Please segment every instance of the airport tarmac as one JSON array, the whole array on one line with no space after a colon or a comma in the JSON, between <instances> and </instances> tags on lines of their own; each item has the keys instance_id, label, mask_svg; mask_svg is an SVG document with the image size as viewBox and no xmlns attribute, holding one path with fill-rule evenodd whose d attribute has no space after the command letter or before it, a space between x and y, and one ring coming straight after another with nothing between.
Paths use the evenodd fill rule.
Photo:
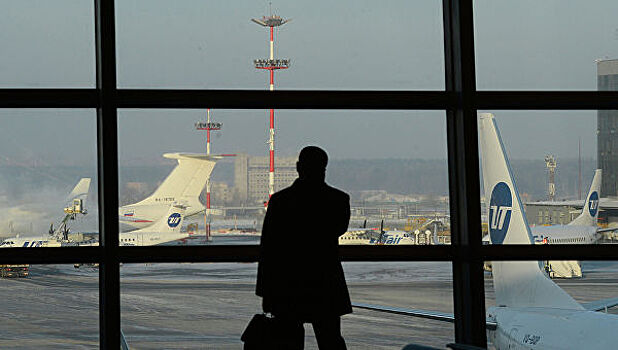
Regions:
<instances>
[{"instance_id":1,"label":"airport tarmac","mask_svg":"<svg viewBox=\"0 0 618 350\"><path fill-rule=\"evenodd\" d=\"M242 349L240 334L253 314L260 311L260 299L254 295L256 264L231 263L193 264L125 264L121 268L122 328L131 349ZM31 277L24 279L0 279L0 349L98 349L98 269L83 267L77 270L71 265L40 265L31 267ZM438 262L344 263L352 300L359 302L452 312L451 264ZM342 317L342 327L349 349L401 349L405 344L416 343L441 347L454 340L453 326L447 323L355 309L355 313ZM618 296L618 262L590 262L584 264L584 278L557 282L580 302ZM306 326L306 349L317 349L310 324ZM493 303L493 292L491 277L486 275L486 290L488 305Z\"/></svg>"}]
</instances>

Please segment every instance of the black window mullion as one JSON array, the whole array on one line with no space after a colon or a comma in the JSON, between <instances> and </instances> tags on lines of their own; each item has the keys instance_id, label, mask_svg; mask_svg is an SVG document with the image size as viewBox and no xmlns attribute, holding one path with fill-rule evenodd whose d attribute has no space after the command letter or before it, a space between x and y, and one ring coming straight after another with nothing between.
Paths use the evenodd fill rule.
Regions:
<instances>
[{"instance_id":1,"label":"black window mullion","mask_svg":"<svg viewBox=\"0 0 618 350\"><path fill-rule=\"evenodd\" d=\"M459 343L486 347L485 318L484 280L481 260L475 257L481 244L481 233L480 201L479 196L480 190L478 166L478 137L476 111L474 106L475 82L474 51L472 9L472 0L443 0L446 90L457 95L457 106L447 110L447 127L449 186L452 243L458 252L453 263L453 289L455 324L455 339Z\"/></svg>"},{"instance_id":2,"label":"black window mullion","mask_svg":"<svg viewBox=\"0 0 618 350\"><path fill-rule=\"evenodd\" d=\"M118 162L116 88L115 25L114 0L95 0L96 76L98 100L97 117L98 190L99 203L99 241L102 248L102 259L99 266L100 320L100 349L120 348L120 286L118 248Z\"/></svg>"}]
</instances>

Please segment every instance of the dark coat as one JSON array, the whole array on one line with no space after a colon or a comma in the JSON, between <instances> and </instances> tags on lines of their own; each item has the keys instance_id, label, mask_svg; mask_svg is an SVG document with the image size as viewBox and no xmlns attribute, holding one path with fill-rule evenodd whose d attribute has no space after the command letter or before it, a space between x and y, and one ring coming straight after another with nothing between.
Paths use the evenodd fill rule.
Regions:
<instances>
[{"instance_id":1,"label":"dark coat","mask_svg":"<svg viewBox=\"0 0 618 350\"><path fill-rule=\"evenodd\" d=\"M298 179L291 186L276 193L270 199L262 230L256 290L257 295L263 297L264 311L276 314L284 314L308 322L322 316L338 316L353 312L338 251L338 238L346 232L350 216L349 195L324 183L311 183Z\"/></svg>"}]
</instances>

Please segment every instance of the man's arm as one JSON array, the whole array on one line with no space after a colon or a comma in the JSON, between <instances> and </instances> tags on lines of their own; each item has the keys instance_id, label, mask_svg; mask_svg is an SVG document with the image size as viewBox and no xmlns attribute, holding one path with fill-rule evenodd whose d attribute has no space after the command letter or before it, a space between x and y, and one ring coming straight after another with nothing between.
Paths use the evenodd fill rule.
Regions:
<instances>
[{"instance_id":1,"label":"man's arm","mask_svg":"<svg viewBox=\"0 0 618 350\"><path fill-rule=\"evenodd\" d=\"M349 225L350 215L351 215L350 210L350 199L349 195L344 193L344 198L342 206L343 209L341 214L341 220L339 221L339 225L337 228L337 233L338 237L342 236L347 230Z\"/></svg>"},{"instance_id":2,"label":"man's arm","mask_svg":"<svg viewBox=\"0 0 618 350\"><path fill-rule=\"evenodd\" d=\"M273 215L275 204L274 195L270 200L264 219L262 227L262 231L260 239L260 245L258 261L258 277L256 287L256 294L259 296L264 296L264 290L268 284L264 279L268 279L269 261L272 256L272 245L270 241L271 239L274 221L273 219Z\"/></svg>"}]
</instances>

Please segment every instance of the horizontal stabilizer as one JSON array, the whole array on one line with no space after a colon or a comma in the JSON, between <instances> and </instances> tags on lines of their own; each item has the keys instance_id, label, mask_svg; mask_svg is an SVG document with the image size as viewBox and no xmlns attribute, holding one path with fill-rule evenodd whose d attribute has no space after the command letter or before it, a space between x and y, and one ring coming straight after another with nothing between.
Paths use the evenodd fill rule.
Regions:
<instances>
[{"instance_id":1,"label":"horizontal stabilizer","mask_svg":"<svg viewBox=\"0 0 618 350\"><path fill-rule=\"evenodd\" d=\"M416 309L409 309L394 307L376 305L361 303L352 303L352 306L357 308L381 312L396 314L415 317L437 320L440 321L453 323L455 319L454 314L435 311ZM497 325L495 321L487 319L486 322L486 328L490 330L495 330Z\"/></svg>"}]
</instances>

